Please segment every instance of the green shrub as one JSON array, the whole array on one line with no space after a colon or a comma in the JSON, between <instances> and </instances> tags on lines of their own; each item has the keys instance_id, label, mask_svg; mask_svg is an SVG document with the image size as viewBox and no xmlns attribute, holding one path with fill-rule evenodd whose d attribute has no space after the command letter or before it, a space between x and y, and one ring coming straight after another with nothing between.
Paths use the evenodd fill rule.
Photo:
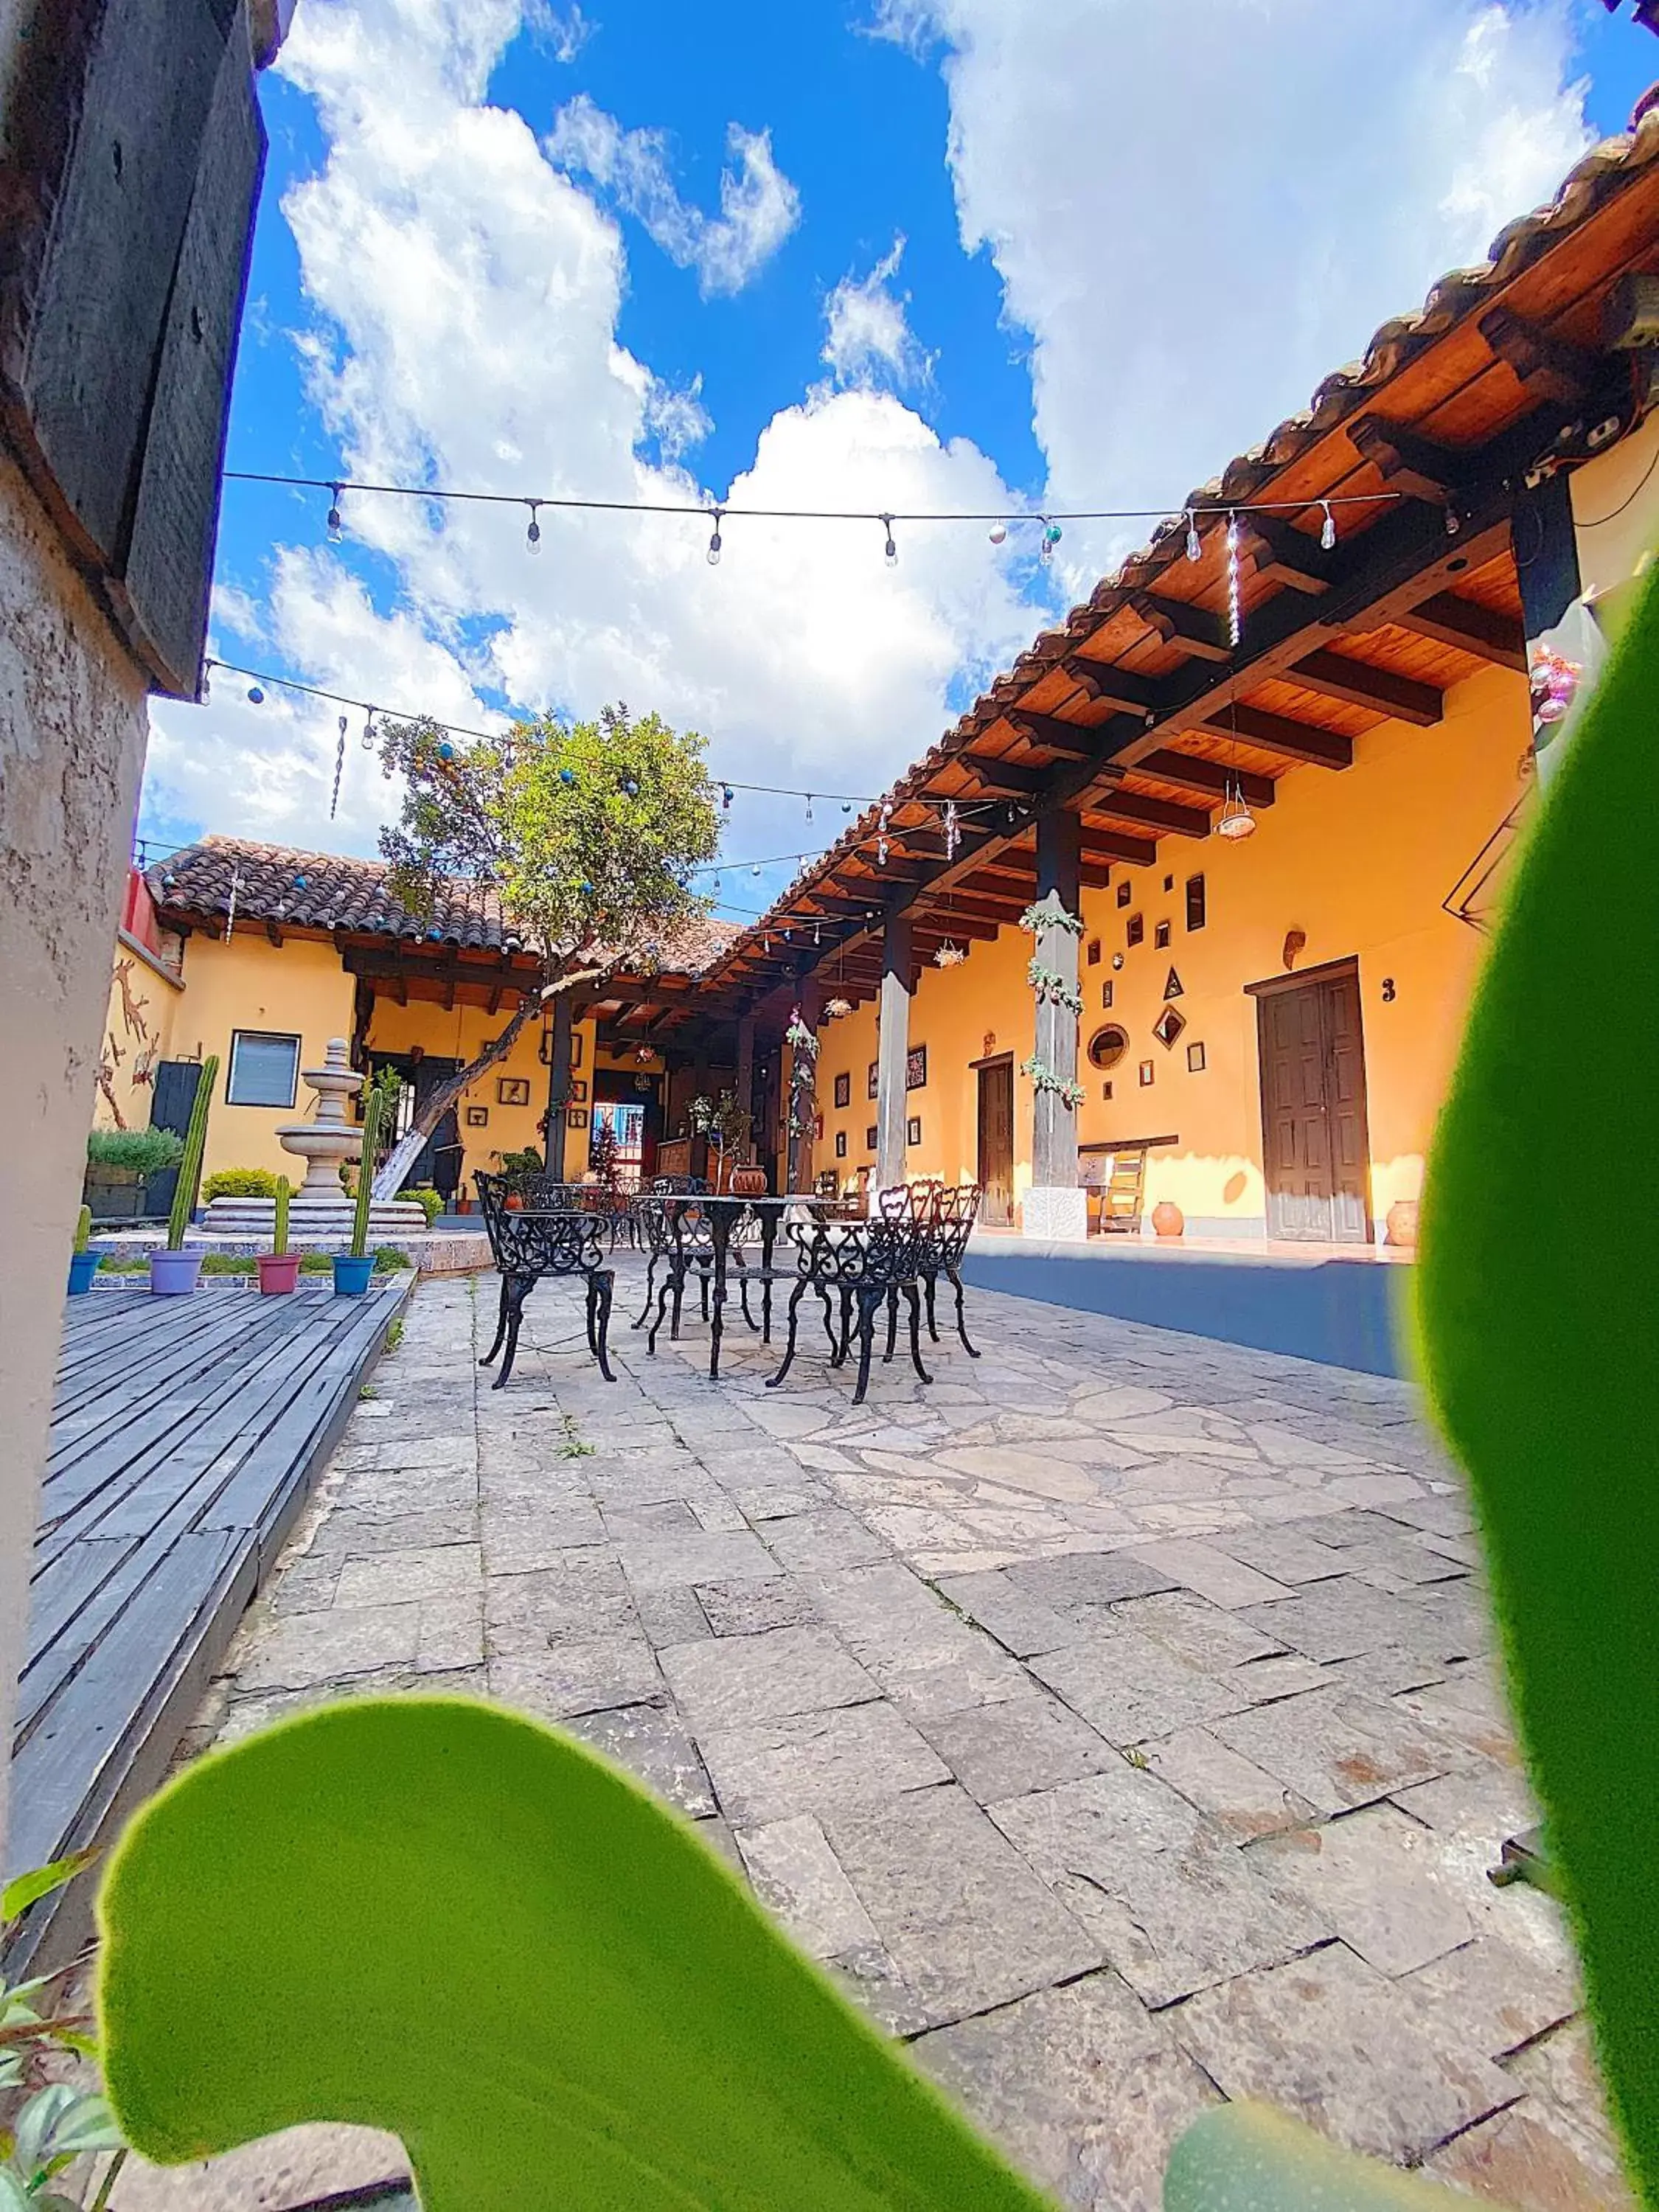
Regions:
<instances>
[{"instance_id":1,"label":"green shrub","mask_svg":"<svg viewBox=\"0 0 1659 2212\"><path fill-rule=\"evenodd\" d=\"M398 1194L399 1200L420 1204L426 1214L428 1227L431 1227L444 1210L444 1202L441 1195L433 1186L409 1186Z\"/></svg>"},{"instance_id":2,"label":"green shrub","mask_svg":"<svg viewBox=\"0 0 1659 2212\"><path fill-rule=\"evenodd\" d=\"M287 1181L270 1171L246 1168L218 1170L205 1178L202 1186L202 1199L204 1204L220 1197L243 1198L276 1198L279 1184Z\"/></svg>"},{"instance_id":3,"label":"green shrub","mask_svg":"<svg viewBox=\"0 0 1659 2212\"><path fill-rule=\"evenodd\" d=\"M398 1248L383 1245L374 1249L375 1273L386 1273L406 1269L411 1265L409 1255Z\"/></svg>"},{"instance_id":4,"label":"green shrub","mask_svg":"<svg viewBox=\"0 0 1659 2212\"><path fill-rule=\"evenodd\" d=\"M332 1263L331 1255L322 1253L312 1252L306 1255L301 1261L300 1272L303 1273L323 1274L331 1273Z\"/></svg>"},{"instance_id":5,"label":"green shrub","mask_svg":"<svg viewBox=\"0 0 1659 2212\"><path fill-rule=\"evenodd\" d=\"M257 1272L256 1263L253 1258L219 1253L208 1253L202 1261L201 1273L204 1275L231 1276L251 1276Z\"/></svg>"},{"instance_id":6,"label":"green shrub","mask_svg":"<svg viewBox=\"0 0 1659 2212\"><path fill-rule=\"evenodd\" d=\"M532 1146L521 1150L507 1152L501 1155L501 1173L507 1177L521 1177L539 1175L544 1172L544 1161L541 1152Z\"/></svg>"},{"instance_id":7,"label":"green shrub","mask_svg":"<svg viewBox=\"0 0 1659 2212\"><path fill-rule=\"evenodd\" d=\"M152 1127L130 1130L93 1130L88 1139L88 1166L130 1173L141 1177L166 1171L178 1165L183 1156L183 1139L173 1132Z\"/></svg>"}]
</instances>

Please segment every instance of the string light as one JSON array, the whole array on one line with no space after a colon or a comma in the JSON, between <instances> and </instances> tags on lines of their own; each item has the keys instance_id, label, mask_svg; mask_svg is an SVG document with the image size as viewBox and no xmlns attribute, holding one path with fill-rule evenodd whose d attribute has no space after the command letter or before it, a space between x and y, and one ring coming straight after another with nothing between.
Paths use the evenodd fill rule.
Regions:
<instances>
[{"instance_id":1,"label":"string light","mask_svg":"<svg viewBox=\"0 0 1659 2212\"><path fill-rule=\"evenodd\" d=\"M337 753L330 809L330 820L336 818L344 763L348 723L348 717L343 713L338 717Z\"/></svg>"},{"instance_id":2,"label":"string light","mask_svg":"<svg viewBox=\"0 0 1659 2212\"><path fill-rule=\"evenodd\" d=\"M539 556L542 536L538 511L540 502L533 499L527 501L529 508L529 520L526 532L526 550L532 556Z\"/></svg>"},{"instance_id":3,"label":"string light","mask_svg":"<svg viewBox=\"0 0 1659 2212\"><path fill-rule=\"evenodd\" d=\"M360 741L365 752L369 754L374 751L376 741L374 734L374 709L371 707L365 707L363 710L363 733Z\"/></svg>"},{"instance_id":4,"label":"string light","mask_svg":"<svg viewBox=\"0 0 1659 2212\"><path fill-rule=\"evenodd\" d=\"M814 820L813 796L810 792L805 794L805 819L809 824Z\"/></svg>"},{"instance_id":5,"label":"string light","mask_svg":"<svg viewBox=\"0 0 1659 2212\"><path fill-rule=\"evenodd\" d=\"M331 503L325 520L326 537L330 543L338 544L343 539L343 521L339 503L343 486L339 483L332 483L328 487L331 492Z\"/></svg>"},{"instance_id":6,"label":"string light","mask_svg":"<svg viewBox=\"0 0 1659 2212\"><path fill-rule=\"evenodd\" d=\"M706 556L708 565L716 567L720 564L722 549L722 540L720 525L724 518L724 510L716 508L714 514L714 525Z\"/></svg>"},{"instance_id":7,"label":"string light","mask_svg":"<svg viewBox=\"0 0 1659 2212\"><path fill-rule=\"evenodd\" d=\"M1006 542L1007 532L1006 524L1000 520L992 526L988 533L989 541L992 544L1000 546Z\"/></svg>"},{"instance_id":8,"label":"string light","mask_svg":"<svg viewBox=\"0 0 1659 2212\"><path fill-rule=\"evenodd\" d=\"M945 839L947 859L954 860L960 846L961 836L957 802L953 799L947 802L944 817Z\"/></svg>"},{"instance_id":9,"label":"string light","mask_svg":"<svg viewBox=\"0 0 1659 2212\"><path fill-rule=\"evenodd\" d=\"M1197 563L1202 558L1202 547L1194 510L1189 507L1186 512L1187 528L1185 544L1186 558L1190 562Z\"/></svg>"},{"instance_id":10,"label":"string light","mask_svg":"<svg viewBox=\"0 0 1659 2212\"><path fill-rule=\"evenodd\" d=\"M1337 544L1337 528L1329 500L1320 501L1323 516L1320 542L1322 550L1327 552L1334 550Z\"/></svg>"},{"instance_id":11,"label":"string light","mask_svg":"<svg viewBox=\"0 0 1659 2212\"><path fill-rule=\"evenodd\" d=\"M1051 559L1054 548L1060 540L1063 533L1058 524L1045 517L1039 547L1039 558L1045 564Z\"/></svg>"},{"instance_id":12,"label":"string light","mask_svg":"<svg viewBox=\"0 0 1659 2212\"><path fill-rule=\"evenodd\" d=\"M886 564L890 567L896 567L898 559L898 553L893 532L894 516L889 513L877 517L884 526L886 533L884 551Z\"/></svg>"},{"instance_id":13,"label":"string light","mask_svg":"<svg viewBox=\"0 0 1659 2212\"><path fill-rule=\"evenodd\" d=\"M1236 651L1241 644L1243 616L1242 601L1241 535L1237 514L1232 512L1228 517L1225 542L1226 551L1229 635L1231 647Z\"/></svg>"},{"instance_id":14,"label":"string light","mask_svg":"<svg viewBox=\"0 0 1659 2212\"><path fill-rule=\"evenodd\" d=\"M888 833L891 820L893 808L890 801L884 800L880 805L877 849L878 866L885 868L890 851Z\"/></svg>"}]
</instances>

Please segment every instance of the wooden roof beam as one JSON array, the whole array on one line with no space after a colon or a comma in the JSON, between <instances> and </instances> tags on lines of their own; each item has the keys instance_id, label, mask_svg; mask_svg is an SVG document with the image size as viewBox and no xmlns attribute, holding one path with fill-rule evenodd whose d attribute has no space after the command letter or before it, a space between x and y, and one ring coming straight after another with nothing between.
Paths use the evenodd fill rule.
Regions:
<instances>
[{"instance_id":1,"label":"wooden roof beam","mask_svg":"<svg viewBox=\"0 0 1659 2212\"><path fill-rule=\"evenodd\" d=\"M1210 818L1206 811L1180 805L1159 798L1128 792L1118 785L1094 793L1084 810L1086 814L1109 817L1115 820L1188 837L1203 838L1210 833Z\"/></svg>"},{"instance_id":2,"label":"wooden roof beam","mask_svg":"<svg viewBox=\"0 0 1659 2212\"><path fill-rule=\"evenodd\" d=\"M1029 796L1042 793L1046 781L1046 771L1027 764L963 754L953 763L969 771L981 787L992 793L1016 796Z\"/></svg>"},{"instance_id":3,"label":"wooden roof beam","mask_svg":"<svg viewBox=\"0 0 1659 2212\"><path fill-rule=\"evenodd\" d=\"M1154 630L1164 645L1176 648L1188 657L1223 663L1231 658L1231 650L1220 618L1199 606L1139 591L1130 593L1127 604Z\"/></svg>"},{"instance_id":4,"label":"wooden roof beam","mask_svg":"<svg viewBox=\"0 0 1659 2212\"><path fill-rule=\"evenodd\" d=\"M1438 505L1449 504L1454 493L1468 481L1472 457L1442 445L1410 428L1368 416L1346 425L1346 435L1360 456L1376 468L1390 490Z\"/></svg>"},{"instance_id":5,"label":"wooden roof beam","mask_svg":"<svg viewBox=\"0 0 1659 2212\"><path fill-rule=\"evenodd\" d=\"M1120 711L1138 714L1143 720L1159 708L1164 698L1161 684L1113 665L1074 654L1060 661L1061 671L1081 688L1092 702L1109 703Z\"/></svg>"},{"instance_id":6,"label":"wooden roof beam","mask_svg":"<svg viewBox=\"0 0 1659 2212\"><path fill-rule=\"evenodd\" d=\"M1195 718L1191 726L1207 734L1233 740L1285 760L1340 770L1352 765L1352 741L1348 738L1257 708L1242 704L1225 711Z\"/></svg>"},{"instance_id":7,"label":"wooden roof beam","mask_svg":"<svg viewBox=\"0 0 1659 2212\"><path fill-rule=\"evenodd\" d=\"M1133 771L1207 799L1225 799L1229 783L1236 781L1243 798L1253 809L1273 805L1277 792L1273 779L1253 772L1231 770L1219 764L1170 749L1161 749L1149 753L1135 763Z\"/></svg>"},{"instance_id":8,"label":"wooden roof beam","mask_svg":"<svg viewBox=\"0 0 1659 2212\"><path fill-rule=\"evenodd\" d=\"M1283 673L1285 681L1334 699L1420 726L1431 726L1443 720L1443 695L1437 687L1387 669L1376 667L1322 647L1292 663Z\"/></svg>"},{"instance_id":9,"label":"wooden roof beam","mask_svg":"<svg viewBox=\"0 0 1659 2212\"><path fill-rule=\"evenodd\" d=\"M1417 605L1393 615L1394 626L1524 674L1528 665L1525 634L1520 621L1499 611L1463 599L1450 591L1437 593Z\"/></svg>"},{"instance_id":10,"label":"wooden roof beam","mask_svg":"<svg viewBox=\"0 0 1659 2212\"><path fill-rule=\"evenodd\" d=\"M1082 829L1082 848L1085 860L1106 862L1115 861L1138 866L1152 866L1158 857L1157 840L1139 838L1093 828L1085 823Z\"/></svg>"},{"instance_id":11,"label":"wooden roof beam","mask_svg":"<svg viewBox=\"0 0 1659 2212\"><path fill-rule=\"evenodd\" d=\"M1087 759L1101 756L1115 726L1112 720L1089 729L1056 717L1022 708L1006 708L1001 717L1018 733L1072 759Z\"/></svg>"},{"instance_id":12,"label":"wooden roof beam","mask_svg":"<svg viewBox=\"0 0 1659 2212\"><path fill-rule=\"evenodd\" d=\"M1335 556L1325 553L1316 540L1282 520L1254 512L1243 519L1243 526L1255 543L1254 566L1255 574L1284 587L1308 595L1321 595L1331 587Z\"/></svg>"},{"instance_id":13,"label":"wooden roof beam","mask_svg":"<svg viewBox=\"0 0 1659 2212\"><path fill-rule=\"evenodd\" d=\"M1508 363L1531 398L1539 400L1556 400L1575 408L1595 389L1601 374L1601 364L1596 356L1559 339L1499 304L1479 317L1477 327L1496 357Z\"/></svg>"}]
</instances>

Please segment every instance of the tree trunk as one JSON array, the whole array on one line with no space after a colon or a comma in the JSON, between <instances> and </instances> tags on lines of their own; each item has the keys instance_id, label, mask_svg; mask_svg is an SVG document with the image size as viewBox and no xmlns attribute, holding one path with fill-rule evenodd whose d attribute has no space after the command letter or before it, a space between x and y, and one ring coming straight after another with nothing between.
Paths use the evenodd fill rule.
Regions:
<instances>
[{"instance_id":1,"label":"tree trunk","mask_svg":"<svg viewBox=\"0 0 1659 2212\"><path fill-rule=\"evenodd\" d=\"M526 1024L552 998L597 978L603 970L586 968L526 994L504 1030L472 1062L435 1087L403 1137L394 1146L374 1178L373 1196L378 1202L394 1199L410 1170L444 1115L481 1075L508 1057Z\"/></svg>"}]
</instances>

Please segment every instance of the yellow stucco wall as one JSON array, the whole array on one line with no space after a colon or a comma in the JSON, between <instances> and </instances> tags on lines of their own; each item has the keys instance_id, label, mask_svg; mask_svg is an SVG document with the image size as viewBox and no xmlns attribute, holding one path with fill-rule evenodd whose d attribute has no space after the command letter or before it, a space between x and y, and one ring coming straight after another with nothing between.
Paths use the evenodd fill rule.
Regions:
<instances>
[{"instance_id":1,"label":"yellow stucco wall","mask_svg":"<svg viewBox=\"0 0 1659 2212\"><path fill-rule=\"evenodd\" d=\"M331 945L290 937L278 949L261 933L237 931L229 941L198 933L186 940L183 968L184 992L174 1017L169 1057L196 1058L216 1053L222 1062L209 1124L204 1169L254 1168L287 1174L297 1182L302 1164L282 1149L274 1132L280 1124L309 1115L315 1100L301 1079L295 1109L232 1106L225 1103L232 1033L240 1028L301 1036L301 1068L319 1066L331 1038L349 1036L354 987Z\"/></svg>"},{"instance_id":2,"label":"yellow stucco wall","mask_svg":"<svg viewBox=\"0 0 1659 2212\"><path fill-rule=\"evenodd\" d=\"M1629 578L1659 542L1659 415L1657 411L1640 429L1572 474L1571 489L1582 580L1587 592L1607 591Z\"/></svg>"},{"instance_id":3,"label":"yellow stucco wall","mask_svg":"<svg viewBox=\"0 0 1659 2212\"><path fill-rule=\"evenodd\" d=\"M1146 1205L1171 1197L1198 1230L1259 1234L1265 1217L1255 1007L1244 985L1283 975L1286 933L1304 932L1297 969L1358 955L1368 1083L1372 1213L1379 1235L1390 1203L1418 1195L1424 1158L1485 940L1441 904L1524 787L1519 772L1530 731L1525 685L1517 675L1491 669L1447 695L1443 721L1426 730L1389 722L1360 741L1350 770L1292 769L1248 841L1164 839L1156 867L1126 871L1132 903L1120 908L1115 887L1083 894L1084 944L1100 939L1100 964L1083 966L1083 1044L1106 1021L1127 1030L1130 1048L1109 1077L1081 1066L1089 1096L1078 1117L1081 1144L1174 1134L1180 1141L1150 1158ZM922 1124L922 1143L908 1154L909 1172L970 1177L976 1170L976 1082L970 1062L1012 1048L1017 1066L1033 1050L1033 1003L1024 975L1032 941L1012 927L990 944L975 944L961 968L925 972L912 1004L911 1042L928 1047L928 1083L907 1101ZM848 1174L872 1158L863 1139L874 1117L866 1077L875 1052L875 1007L869 1004L823 1030L818 1093L827 1133L817 1162ZM1016 1194L1030 1185L1032 1086L1015 1073ZM1185 1030L1170 1051L1152 1036L1171 966L1178 972ZM1185 878L1200 872L1206 880L1206 927L1185 930ZM1136 912L1145 919L1145 941L1127 948L1124 924ZM834 1108L834 1078L851 1075L850 1106ZM1204 1072L1188 1072L1188 1046L1204 1044ZM834 1159L836 1128L848 1130L848 1158ZM1156 948L1156 923L1171 923L1170 949ZM1150 1088L1137 1080L1144 1060L1153 1065ZM1115 988L1109 1012L1101 1004L1105 982Z\"/></svg>"},{"instance_id":4,"label":"yellow stucco wall","mask_svg":"<svg viewBox=\"0 0 1659 2212\"><path fill-rule=\"evenodd\" d=\"M156 1063L173 1054L173 1035L176 1013L183 997L183 984L135 941L124 935L118 937L99 1069L93 1126L101 1129L145 1127L151 1119L151 1081Z\"/></svg>"}]
</instances>

